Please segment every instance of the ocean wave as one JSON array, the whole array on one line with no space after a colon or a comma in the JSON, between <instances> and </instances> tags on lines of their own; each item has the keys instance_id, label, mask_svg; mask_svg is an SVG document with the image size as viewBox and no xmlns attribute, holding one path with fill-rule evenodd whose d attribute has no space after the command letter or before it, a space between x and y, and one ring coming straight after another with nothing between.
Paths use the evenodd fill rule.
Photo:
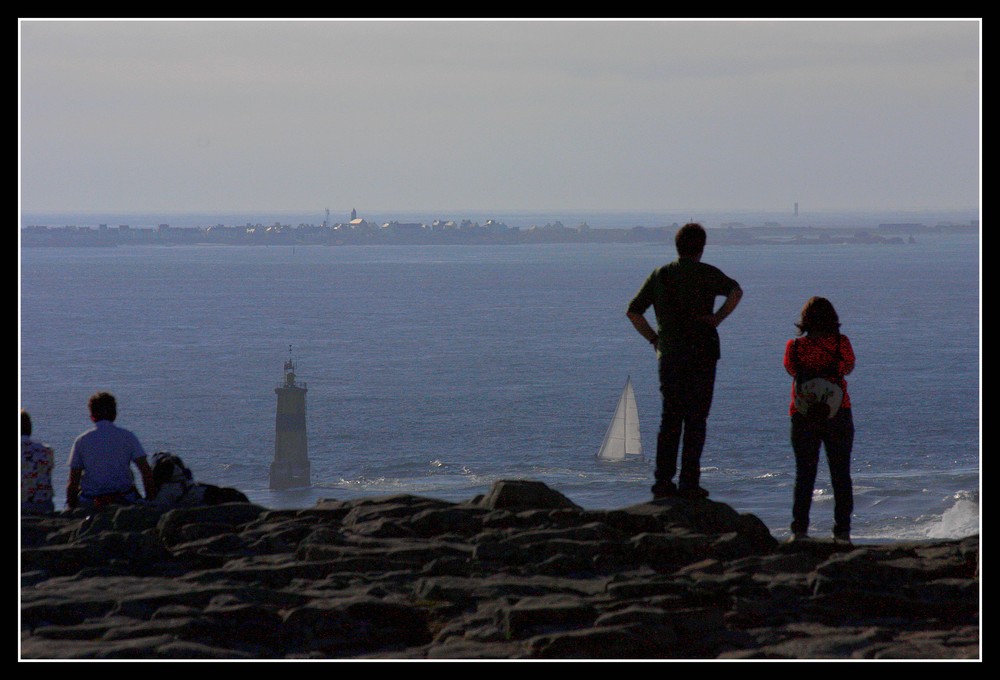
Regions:
<instances>
[{"instance_id":1,"label":"ocean wave","mask_svg":"<svg viewBox=\"0 0 1000 680\"><path fill-rule=\"evenodd\" d=\"M941 515L940 520L928 527L928 538L959 538L980 533L980 510L978 492L959 491L951 497L955 502Z\"/></svg>"},{"instance_id":2,"label":"ocean wave","mask_svg":"<svg viewBox=\"0 0 1000 680\"><path fill-rule=\"evenodd\" d=\"M875 540L905 541L914 540L945 540L958 539L978 534L980 530L980 507L977 491L959 491L945 498L943 502L944 508L940 513L927 513L916 516L904 513L893 517L884 518L872 526L862 527L858 537Z\"/></svg>"}]
</instances>

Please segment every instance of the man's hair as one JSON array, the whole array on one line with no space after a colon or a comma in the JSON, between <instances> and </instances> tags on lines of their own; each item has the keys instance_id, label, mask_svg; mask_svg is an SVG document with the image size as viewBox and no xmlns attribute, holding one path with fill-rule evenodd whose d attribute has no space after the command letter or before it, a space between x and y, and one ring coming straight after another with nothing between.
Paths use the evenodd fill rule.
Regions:
<instances>
[{"instance_id":1,"label":"man's hair","mask_svg":"<svg viewBox=\"0 0 1000 680\"><path fill-rule=\"evenodd\" d=\"M29 414L26 410L22 409L20 412L21 424L21 436L30 436L32 433L32 424L31 419Z\"/></svg>"},{"instance_id":2,"label":"man's hair","mask_svg":"<svg viewBox=\"0 0 1000 680\"><path fill-rule=\"evenodd\" d=\"M676 234L675 239L676 248L679 256L684 257L692 257L700 255L703 251L707 240L707 235L705 230L700 223L690 222L681 227Z\"/></svg>"},{"instance_id":3,"label":"man's hair","mask_svg":"<svg viewBox=\"0 0 1000 680\"><path fill-rule=\"evenodd\" d=\"M799 330L800 335L814 332L827 333L839 333L840 324L838 315L832 303L826 298L814 296L807 301L801 311L800 320L795 324Z\"/></svg>"},{"instance_id":4,"label":"man's hair","mask_svg":"<svg viewBox=\"0 0 1000 680\"><path fill-rule=\"evenodd\" d=\"M117 414L116 398L111 394L106 392L98 392L91 396L88 402L88 407L92 418L96 421L104 420L115 421Z\"/></svg>"}]
</instances>

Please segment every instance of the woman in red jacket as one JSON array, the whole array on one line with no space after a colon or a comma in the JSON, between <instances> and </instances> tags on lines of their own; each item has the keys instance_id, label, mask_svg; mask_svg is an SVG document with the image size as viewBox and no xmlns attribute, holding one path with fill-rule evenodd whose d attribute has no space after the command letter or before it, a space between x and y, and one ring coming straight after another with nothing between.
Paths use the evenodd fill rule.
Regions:
<instances>
[{"instance_id":1,"label":"woman in red jacket","mask_svg":"<svg viewBox=\"0 0 1000 680\"><path fill-rule=\"evenodd\" d=\"M820 447L824 447L829 467L834 496L834 541L849 541L853 499L850 461L854 436L854 428L849 394L844 376L851 373L855 366L855 356L850 340L840 332L840 323L835 307L824 297L811 297L801 311L798 337L787 341L784 359L785 370L794 377L801 373L820 373L826 371L842 392L842 399L832 416L818 424L811 422L797 409L795 404L796 386L793 379L791 411L791 440L796 462L796 474L791 528L793 541L808 537L809 515L817 472Z\"/></svg>"}]
</instances>

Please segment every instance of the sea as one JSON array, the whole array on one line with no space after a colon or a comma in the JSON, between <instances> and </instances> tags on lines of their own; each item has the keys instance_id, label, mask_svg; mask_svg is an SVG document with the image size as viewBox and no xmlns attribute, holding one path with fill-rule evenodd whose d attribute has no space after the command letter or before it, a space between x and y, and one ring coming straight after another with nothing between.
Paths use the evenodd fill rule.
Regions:
<instances>
[{"instance_id":1,"label":"sea","mask_svg":"<svg viewBox=\"0 0 1000 680\"><path fill-rule=\"evenodd\" d=\"M56 504L63 505L70 446L91 425L85 403L95 391L110 391L118 399L118 424L135 432L148 452L169 451L182 457L198 481L241 489L254 502L273 509L312 507L317 501L408 494L461 502L485 493L500 479L541 480L585 509L618 509L650 500L660 404L654 352L625 318L626 305L652 269L675 258L671 244L563 243L508 245L245 246L213 245L21 248L19 260L19 405L31 413L35 437L56 449ZM857 355L857 369L847 378L856 428L852 465L855 500L853 539L860 543L964 537L981 532L981 243L979 233L920 233L907 243L713 245L710 237L704 258L742 284L743 302L720 327L722 350L702 467L702 483L714 500L759 517L779 540L789 534L795 468L789 437L790 378L782 366L783 350L805 301L816 294L831 299ZM306 422L312 486L288 490L269 489L269 467L274 457L276 394L289 359L306 391ZM595 458L627 378L635 387L645 459L608 464ZM833 509L828 471L822 463L813 496L811 535L830 535ZM634 226L620 216L574 215L565 224ZM645 226L677 221L668 215L643 215ZM200 226L233 222L229 216L206 216ZM511 225L545 216L505 215Z\"/></svg>"}]
</instances>

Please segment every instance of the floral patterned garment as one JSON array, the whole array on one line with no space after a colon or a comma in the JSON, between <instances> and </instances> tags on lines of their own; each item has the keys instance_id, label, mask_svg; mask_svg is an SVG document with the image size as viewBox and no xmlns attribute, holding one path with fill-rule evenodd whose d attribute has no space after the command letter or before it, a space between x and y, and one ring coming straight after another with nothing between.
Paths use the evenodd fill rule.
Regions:
<instances>
[{"instance_id":1,"label":"floral patterned garment","mask_svg":"<svg viewBox=\"0 0 1000 680\"><path fill-rule=\"evenodd\" d=\"M46 503L52 501L53 493L51 478L54 465L54 453L51 448L41 443L33 441L28 437L22 436L21 467L21 503Z\"/></svg>"}]
</instances>

